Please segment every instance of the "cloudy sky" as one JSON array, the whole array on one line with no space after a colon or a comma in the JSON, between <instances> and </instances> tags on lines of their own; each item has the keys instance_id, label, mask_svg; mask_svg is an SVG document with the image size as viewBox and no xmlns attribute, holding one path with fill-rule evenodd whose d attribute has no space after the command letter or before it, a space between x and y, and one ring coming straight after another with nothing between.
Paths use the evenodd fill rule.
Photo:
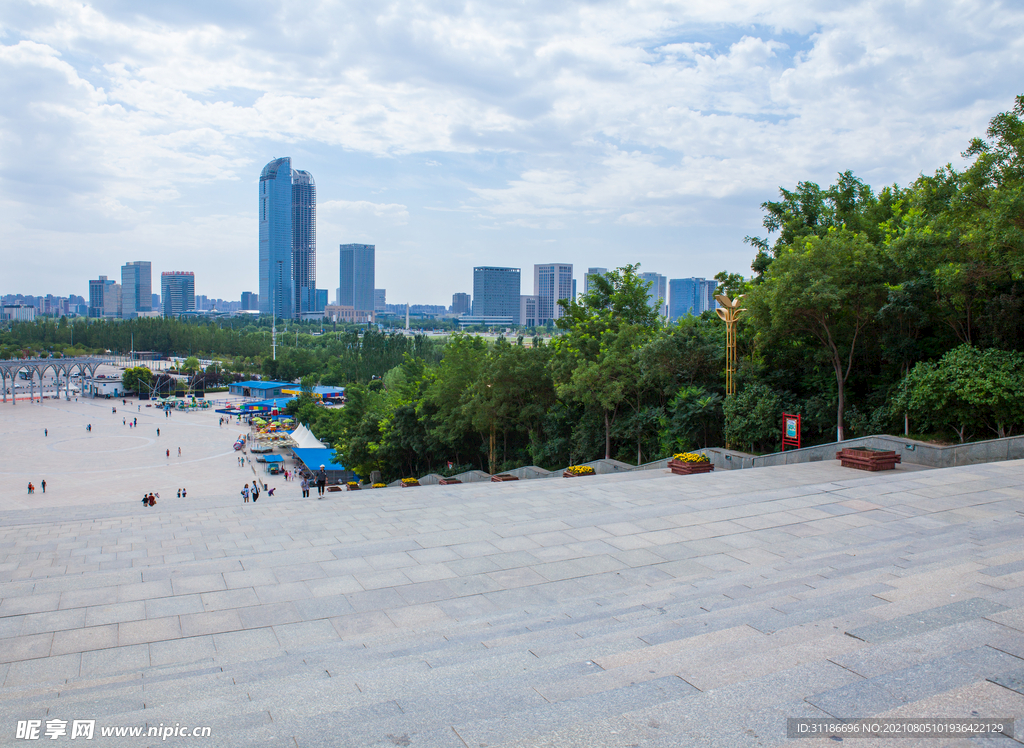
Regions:
<instances>
[{"instance_id":1,"label":"cloudy sky","mask_svg":"<svg viewBox=\"0 0 1024 748\"><path fill-rule=\"evenodd\" d=\"M757 0L592 2L423 0L404 2L129 0L0 0L0 293L87 294L87 278L118 277L121 263L152 260L155 285L161 270L195 270L197 293L232 299L258 287L257 181L264 163L282 155L314 175L318 190L318 286L335 294L339 243L371 243L377 246L377 286L387 289L389 303L450 303L452 292L471 291L474 264L524 267L524 293L532 293L532 264L571 261L580 280L587 266L619 266L631 261L671 277L710 276L723 269L748 274L751 251L742 238L761 232L759 204L802 179L828 184L845 168L877 187L962 162L958 153L1024 90L1024 8L1018 0L894 1Z\"/></svg>"}]
</instances>

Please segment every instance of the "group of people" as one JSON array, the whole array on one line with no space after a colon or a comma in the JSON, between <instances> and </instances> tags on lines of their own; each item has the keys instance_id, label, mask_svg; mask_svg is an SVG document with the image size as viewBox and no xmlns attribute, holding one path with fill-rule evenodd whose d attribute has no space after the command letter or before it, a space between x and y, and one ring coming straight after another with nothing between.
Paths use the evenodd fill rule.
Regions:
<instances>
[{"instance_id":1,"label":"group of people","mask_svg":"<svg viewBox=\"0 0 1024 748\"><path fill-rule=\"evenodd\" d=\"M187 492L185 488L180 488L177 493L177 497L180 498L187 498Z\"/></svg>"},{"instance_id":2,"label":"group of people","mask_svg":"<svg viewBox=\"0 0 1024 748\"><path fill-rule=\"evenodd\" d=\"M142 501L143 506L148 506L152 507L156 505L156 500L159 495L151 492L147 495L144 494Z\"/></svg>"},{"instance_id":3,"label":"group of people","mask_svg":"<svg viewBox=\"0 0 1024 748\"><path fill-rule=\"evenodd\" d=\"M28 494L34 494L35 490L34 484L30 481L28 484ZM45 479L41 481L41 485L42 493L46 493L46 483Z\"/></svg>"},{"instance_id":4,"label":"group of people","mask_svg":"<svg viewBox=\"0 0 1024 748\"><path fill-rule=\"evenodd\" d=\"M241 493L243 499L243 503L248 503L250 500L250 496L253 502L257 501L261 492L259 483L253 480L251 490L248 484L244 484ZM266 489L269 496L273 496L275 491L275 487L270 487Z\"/></svg>"}]
</instances>

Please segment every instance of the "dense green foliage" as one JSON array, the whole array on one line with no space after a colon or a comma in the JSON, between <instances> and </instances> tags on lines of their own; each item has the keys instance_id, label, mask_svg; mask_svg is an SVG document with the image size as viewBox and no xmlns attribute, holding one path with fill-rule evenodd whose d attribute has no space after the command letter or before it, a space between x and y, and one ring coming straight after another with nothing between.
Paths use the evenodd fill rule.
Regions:
<instances>
[{"instance_id":1,"label":"dense green foliage","mask_svg":"<svg viewBox=\"0 0 1024 748\"><path fill-rule=\"evenodd\" d=\"M1024 98L1020 96L1012 110L994 117L985 139L973 139L964 155L971 161L962 172L948 165L906 187L888 186L877 192L847 171L826 189L805 181L762 205L767 238L747 237L755 250L750 281L725 271L717 276L722 294L745 295L738 331L739 363L737 396L724 397L724 326L712 312L667 326L651 308L636 266L626 266L597 279L591 293L564 302L554 339L498 339L496 343L458 332L443 340L351 330L320 332L319 326L293 324L280 336L277 360L271 358L268 323L212 323L149 319L120 323L49 321L16 324L0 334L0 356L39 351L127 350L133 333L136 347L221 360L228 371L301 381L304 394L289 407L322 439L336 448L342 462L364 476L378 469L387 480L434 471L449 474L472 468L495 472L530 463L553 469L605 456L636 463L727 441L740 450L769 451L779 448L782 411L802 414L805 445L874 433L901 431L906 418L914 434L957 440L1012 434L1024 426L1024 220ZM323 409L310 395L316 382L347 386L346 407Z\"/></svg>"}]
</instances>

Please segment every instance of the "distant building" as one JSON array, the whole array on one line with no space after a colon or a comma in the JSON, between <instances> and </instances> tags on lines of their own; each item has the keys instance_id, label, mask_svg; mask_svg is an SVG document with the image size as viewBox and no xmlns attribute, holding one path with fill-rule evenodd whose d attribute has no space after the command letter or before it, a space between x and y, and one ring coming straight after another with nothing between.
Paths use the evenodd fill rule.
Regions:
<instances>
[{"instance_id":1,"label":"distant building","mask_svg":"<svg viewBox=\"0 0 1024 748\"><path fill-rule=\"evenodd\" d=\"M324 311L323 316L334 322L352 323L359 324L372 324L375 320L375 313L371 310L355 310L353 307L344 305L327 305Z\"/></svg>"},{"instance_id":2,"label":"distant building","mask_svg":"<svg viewBox=\"0 0 1024 748\"><path fill-rule=\"evenodd\" d=\"M246 291L241 293L241 310L259 310L258 301L260 296L256 293Z\"/></svg>"},{"instance_id":3,"label":"distant building","mask_svg":"<svg viewBox=\"0 0 1024 748\"><path fill-rule=\"evenodd\" d=\"M520 306L521 268L493 267L474 267L473 310L473 316L479 318L510 318L515 325L519 325Z\"/></svg>"},{"instance_id":4,"label":"distant building","mask_svg":"<svg viewBox=\"0 0 1024 748\"><path fill-rule=\"evenodd\" d=\"M638 278L650 284L648 288L648 301L651 308L656 310L659 315L663 317L668 315L668 295L667 280L666 276L656 273L640 273ZM661 304L657 304L660 298Z\"/></svg>"},{"instance_id":5,"label":"distant building","mask_svg":"<svg viewBox=\"0 0 1024 748\"><path fill-rule=\"evenodd\" d=\"M194 273L189 271L172 271L161 273L161 296L163 301L162 308L164 317L177 317L184 313L196 311L196 305Z\"/></svg>"},{"instance_id":6,"label":"distant building","mask_svg":"<svg viewBox=\"0 0 1024 748\"><path fill-rule=\"evenodd\" d=\"M573 264L560 263L553 264L534 265L534 295L538 296L537 325L545 325L556 320L562 316L562 310L557 302L562 299L573 299Z\"/></svg>"},{"instance_id":7,"label":"distant building","mask_svg":"<svg viewBox=\"0 0 1024 748\"><path fill-rule=\"evenodd\" d=\"M380 313L386 311L386 289L374 289L374 304L373 308L375 312Z\"/></svg>"},{"instance_id":8,"label":"distant building","mask_svg":"<svg viewBox=\"0 0 1024 748\"><path fill-rule=\"evenodd\" d=\"M539 296L535 295L520 295L520 325L527 327L534 327L538 326L538 316Z\"/></svg>"},{"instance_id":9,"label":"distant building","mask_svg":"<svg viewBox=\"0 0 1024 748\"><path fill-rule=\"evenodd\" d=\"M299 318L302 313L322 311L327 301L317 309L316 269L316 187L312 176L308 171L292 170L292 275L293 291L296 302L295 317Z\"/></svg>"},{"instance_id":10,"label":"distant building","mask_svg":"<svg viewBox=\"0 0 1024 748\"><path fill-rule=\"evenodd\" d=\"M339 275L340 285L338 302L341 307L349 306L356 310L372 312L375 308L375 245L353 244L340 245L339 266Z\"/></svg>"},{"instance_id":11,"label":"distant building","mask_svg":"<svg viewBox=\"0 0 1024 748\"><path fill-rule=\"evenodd\" d=\"M4 304L0 309L0 319L12 321L34 321L36 314L36 307L31 305L23 304Z\"/></svg>"},{"instance_id":12,"label":"distant building","mask_svg":"<svg viewBox=\"0 0 1024 748\"><path fill-rule=\"evenodd\" d=\"M310 312L315 304L316 266L316 184L308 171L292 170L290 157L276 159L267 164L261 173L259 191L259 309L261 313L287 319L300 317L303 312Z\"/></svg>"},{"instance_id":13,"label":"distant building","mask_svg":"<svg viewBox=\"0 0 1024 748\"><path fill-rule=\"evenodd\" d=\"M713 298L718 283L713 279L695 278L673 279L669 281L669 319L674 322L684 315L697 316L708 310L716 308L718 304Z\"/></svg>"},{"instance_id":14,"label":"distant building","mask_svg":"<svg viewBox=\"0 0 1024 748\"><path fill-rule=\"evenodd\" d=\"M160 294L153 293L151 301L151 310L157 310L161 308L160 298Z\"/></svg>"},{"instance_id":15,"label":"distant building","mask_svg":"<svg viewBox=\"0 0 1024 748\"><path fill-rule=\"evenodd\" d=\"M584 294L588 294L591 289L591 276L602 275L608 273L608 268L596 267L590 267L584 277Z\"/></svg>"},{"instance_id":16,"label":"distant building","mask_svg":"<svg viewBox=\"0 0 1024 748\"><path fill-rule=\"evenodd\" d=\"M99 276L99 279L89 280L89 317L96 318L115 318L119 316L121 303L121 286L106 276Z\"/></svg>"},{"instance_id":17,"label":"distant building","mask_svg":"<svg viewBox=\"0 0 1024 748\"><path fill-rule=\"evenodd\" d=\"M455 315L468 314L472 312L471 299L471 295L464 293L454 293L452 299L452 304L450 308L450 312Z\"/></svg>"},{"instance_id":18,"label":"distant building","mask_svg":"<svg viewBox=\"0 0 1024 748\"><path fill-rule=\"evenodd\" d=\"M127 319L137 317L139 313L152 311L152 280L151 263L147 261L126 262L121 268L121 317Z\"/></svg>"},{"instance_id":19,"label":"distant building","mask_svg":"<svg viewBox=\"0 0 1024 748\"><path fill-rule=\"evenodd\" d=\"M328 291L325 289L315 289L315 302L313 311L318 312L323 312L327 305L328 299Z\"/></svg>"}]
</instances>

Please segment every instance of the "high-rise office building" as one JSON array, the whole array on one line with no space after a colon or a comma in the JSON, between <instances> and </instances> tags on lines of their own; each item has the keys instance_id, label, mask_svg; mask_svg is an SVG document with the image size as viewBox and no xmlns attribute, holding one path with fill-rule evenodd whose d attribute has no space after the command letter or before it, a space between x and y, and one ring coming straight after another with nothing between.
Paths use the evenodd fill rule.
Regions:
<instances>
[{"instance_id":1,"label":"high-rise office building","mask_svg":"<svg viewBox=\"0 0 1024 748\"><path fill-rule=\"evenodd\" d=\"M557 302L561 299L573 299L573 264L560 263L553 264L539 264L534 266L534 295L538 296L537 315L537 325L552 323L562 316L562 310Z\"/></svg>"},{"instance_id":2,"label":"high-rise office building","mask_svg":"<svg viewBox=\"0 0 1024 748\"><path fill-rule=\"evenodd\" d=\"M315 289L315 305L312 311L322 313L326 308L328 301L328 291L325 289Z\"/></svg>"},{"instance_id":3,"label":"high-rise office building","mask_svg":"<svg viewBox=\"0 0 1024 748\"><path fill-rule=\"evenodd\" d=\"M638 277L643 281L649 283L648 290L648 302L652 309L656 310L661 317L667 316L668 312L668 295L667 280L666 276L656 273L640 273ZM661 304L657 304L660 298Z\"/></svg>"},{"instance_id":4,"label":"high-rise office building","mask_svg":"<svg viewBox=\"0 0 1024 748\"><path fill-rule=\"evenodd\" d=\"M684 315L697 316L706 311L716 308L718 304L713 297L718 283L713 279L695 278L673 279L669 281L669 319L674 322Z\"/></svg>"},{"instance_id":5,"label":"high-rise office building","mask_svg":"<svg viewBox=\"0 0 1024 748\"><path fill-rule=\"evenodd\" d=\"M259 192L259 309L261 313L282 318L300 317L303 311L311 312L316 303L316 184L308 171L292 170L289 156L269 162L261 172Z\"/></svg>"},{"instance_id":6,"label":"high-rise office building","mask_svg":"<svg viewBox=\"0 0 1024 748\"><path fill-rule=\"evenodd\" d=\"M292 274L297 317L303 312L323 311L323 306L316 309L316 187L312 176L308 171L292 170Z\"/></svg>"},{"instance_id":7,"label":"high-rise office building","mask_svg":"<svg viewBox=\"0 0 1024 748\"><path fill-rule=\"evenodd\" d=\"M584 294L588 294L591 289L591 277L597 275L603 275L608 272L608 268L594 267L589 267L584 277Z\"/></svg>"},{"instance_id":8,"label":"high-rise office building","mask_svg":"<svg viewBox=\"0 0 1024 748\"><path fill-rule=\"evenodd\" d=\"M377 313L381 313L385 311L386 307L386 289L374 289L374 311Z\"/></svg>"},{"instance_id":9,"label":"high-rise office building","mask_svg":"<svg viewBox=\"0 0 1024 748\"><path fill-rule=\"evenodd\" d=\"M196 310L194 273L189 271L173 271L161 273L161 287L162 309L163 317L173 317L178 316L185 312Z\"/></svg>"},{"instance_id":10,"label":"high-rise office building","mask_svg":"<svg viewBox=\"0 0 1024 748\"><path fill-rule=\"evenodd\" d=\"M491 267L474 267L473 310L473 317L507 317L512 319L514 324L520 324L521 302L520 298L521 282L521 268Z\"/></svg>"},{"instance_id":11,"label":"high-rise office building","mask_svg":"<svg viewBox=\"0 0 1024 748\"><path fill-rule=\"evenodd\" d=\"M118 317L120 313L121 301L121 286L106 276L99 276L99 279L89 280L89 317L97 318L110 317Z\"/></svg>"},{"instance_id":12,"label":"high-rise office building","mask_svg":"<svg viewBox=\"0 0 1024 748\"><path fill-rule=\"evenodd\" d=\"M451 313L456 315L463 314L470 314L472 309L471 302L471 295L464 293L454 293L452 299L452 305L450 309Z\"/></svg>"},{"instance_id":13,"label":"high-rise office building","mask_svg":"<svg viewBox=\"0 0 1024 748\"><path fill-rule=\"evenodd\" d=\"M375 257L375 245L353 244L340 245L340 255L339 259L340 273L339 305L351 307L356 310L367 311L374 311Z\"/></svg>"},{"instance_id":14,"label":"high-rise office building","mask_svg":"<svg viewBox=\"0 0 1024 748\"><path fill-rule=\"evenodd\" d=\"M258 304L259 296L255 293L246 291L241 293L241 310L258 310L259 308Z\"/></svg>"},{"instance_id":15,"label":"high-rise office building","mask_svg":"<svg viewBox=\"0 0 1024 748\"><path fill-rule=\"evenodd\" d=\"M140 312L152 312L152 288L151 265L150 261L136 261L127 263L121 267L121 317L127 319L137 317Z\"/></svg>"}]
</instances>

